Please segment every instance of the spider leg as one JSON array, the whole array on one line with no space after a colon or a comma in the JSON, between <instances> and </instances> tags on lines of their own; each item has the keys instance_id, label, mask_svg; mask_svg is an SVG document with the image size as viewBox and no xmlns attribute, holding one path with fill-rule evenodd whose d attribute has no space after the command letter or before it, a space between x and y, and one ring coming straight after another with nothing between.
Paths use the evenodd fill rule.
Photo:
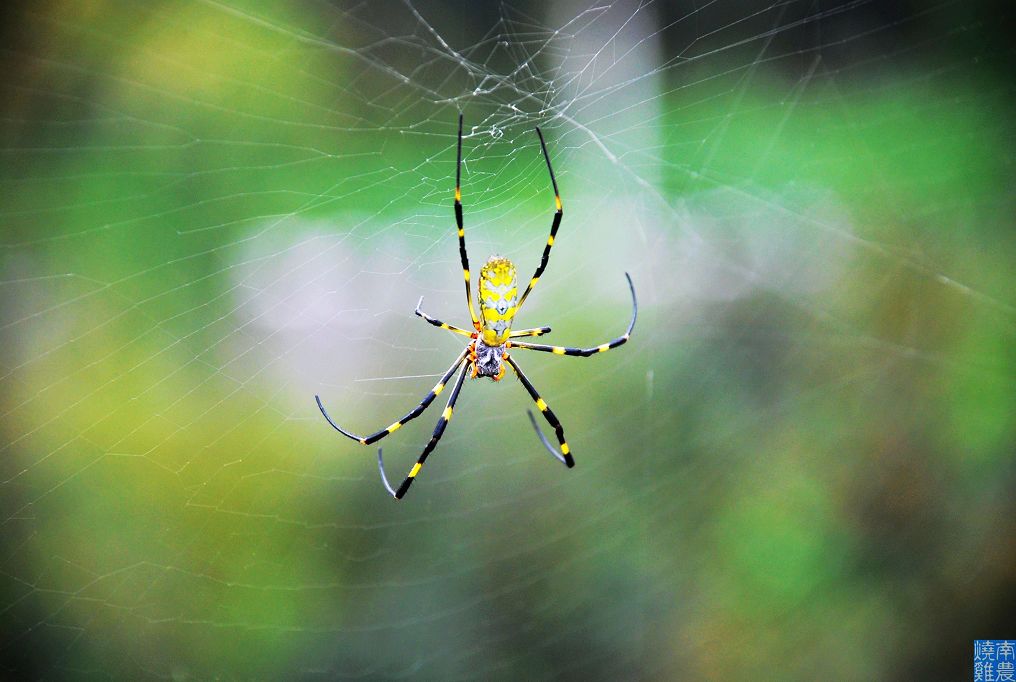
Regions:
<instances>
[{"instance_id":1,"label":"spider leg","mask_svg":"<svg viewBox=\"0 0 1016 682\"><path fill-rule=\"evenodd\" d=\"M570 468L575 464L568 445L565 439L563 428L560 422L544 400L516 363L513 358L508 357L504 358L512 368L527 391L535 402L537 407L554 430L560 445L560 452L555 450L537 426L533 416L530 412L531 420L544 445L553 456Z\"/></svg>"},{"instance_id":2,"label":"spider leg","mask_svg":"<svg viewBox=\"0 0 1016 682\"><path fill-rule=\"evenodd\" d=\"M542 327L538 328L534 328L510 331L509 338L516 338L530 336L538 336L550 333L551 331L551 327Z\"/></svg>"},{"instance_id":3,"label":"spider leg","mask_svg":"<svg viewBox=\"0 0 1016 682\"><path fill-rule=\"evenodd\" d=\"M423 413L443 390L449 379L462 363L470 347L467 346L426 397L412 410L400 419L389 426L368 436L359 436L345 430L334 422L328 414L319 396L315 395L316 402L321 412L330 425L339 432L363 445L369 445L380 440L398 429L403 425Z\"/></svg>"},{"instance_id":4,"label":"spider leg","mask_svg":"<svg viewBox=\"0 0 1016 682\"><path fill-rule=\"evenodd\" d=\"M634 288L630 276L625 273L632 296L633 310L631 321L625 334L607 343L588 348L577 348L536 344L521 342L512 342L512 347L516 348L546 352L550 352L555 354L586 357L612 349L622 345L629 340L637 318L637 302Z\"/></svg>"},{"instance_id":5,"label":"spider leg","mask_svg":"<svg viewBox=\"0 0 1016 682\"><path fill-rule=\"evenodd\" d=\"M544 446L554 457L567 466L567 463L564 457L556 451L550 442L540 429L535 417L531 410L527 410L527 414L536 433Z\"/></svg>"},{"instance_id":6,"label":"spider leg","mask_svg":"<svg viewBox=\"0 0 1016 682\"><path fill-rule=\"evenodd\" d=\"M462 141L463 117L461 112L459 116L458 133L456 179L454 206L455 217L458 231L459 249L464 278L467 302L474 329L480 330L481 324L474 308L471 293L471 283L468 259L465 242L460 183L462 159Z\"/></svg>"},{"instance_id":7,"label":"spider leg","mask_svg":"<svg viewBox=\"0 0 1016 682\"><path fill-rule=\"evenodd\" d=\"M529 294L540 278L548 263L551 250L560 224L563 216L563 208L560 195L543 136L538 126L536 131L540 140L541 147L547 166L555 196L556 211L554 215L549 237L545 246L540 263L517 305L517 310L521 308Z\"/></svg>"},{"instance_id":8,"label":"spider leg","mask_svg":"<svg viewBox=\"0 0 1016 682\"><path fill-rule=\"evenodd\" d=\"M451 331L457 334L472 338L473 334L465 330L443 322L432 317L422 311L420 306L422 305L423 298L422 295L415 309L415 314L423 319L430 324L439 328Z\"/></svg>"},{"instance_id":9,"label":"spider leg","mask_svg":"<svg viewBox=\"0 0 1016 682\"><path fill-rule=\"evenodd\" d=\"M393 489L386 476L383 463L382 448L378 449L378 465L383 484L388 492L397 500L402 499L415 479L426 459L436 446L443 434L446 427L452 416L453 410L470 364L465 364L462 369L447 403L444 411L438 421L431 438L416 462L398 489Z\"/></svg>"}]
</instances>

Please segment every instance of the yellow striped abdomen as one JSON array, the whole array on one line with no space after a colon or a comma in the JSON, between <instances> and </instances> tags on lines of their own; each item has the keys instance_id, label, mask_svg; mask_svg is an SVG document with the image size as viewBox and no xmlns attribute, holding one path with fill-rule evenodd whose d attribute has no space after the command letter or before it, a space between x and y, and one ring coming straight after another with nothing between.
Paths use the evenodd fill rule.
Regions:
<instances>
[{"instance_id":1,"label":"yellow striped abdomen","mask_svg":"<svg viewBox=\"0 0 1016 682\"><path fill-rule=\"evenodd\" d=\"M491 256L481 269L478 294L482 324L481 340L489 346L502 346L508 339L512 322L517 310L518 296L515 266L508 259L497 256Z\"/></svg>"}]
</instances>

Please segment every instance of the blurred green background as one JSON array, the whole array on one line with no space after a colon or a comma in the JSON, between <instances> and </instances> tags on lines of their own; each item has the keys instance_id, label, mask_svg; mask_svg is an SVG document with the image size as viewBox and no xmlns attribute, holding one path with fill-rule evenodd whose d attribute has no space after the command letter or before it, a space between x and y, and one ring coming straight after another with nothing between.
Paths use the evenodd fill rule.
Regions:
<instances>
[{"instance_id":1,"label":"blurred green background","mask_svg":"<svg viewBox=\"0 0 1016 682\"><path fill-rule=\"evenodd\" d=\"M973 639L1011 637L1016 588L1016 343L1013 85L1006 10L979 3L477 3L403 3L105 2L18 2L5 8L0 159L0 502L3 512L0 570L0 657L5 675L38 678L245 678L960 679L970 675ZM428 313L457 325L467 321L452 218L456 114L466 115L463 192L473 272L493 252L514 258L523 276L537 263L554 207L533 125L544 128L566 211L551 263L517 325L553 325L549 342L592 346L622 333L629 313L623 272L633 274L641 311L631 344L588 359L513 354L562 420L579 465L566 471L544 452L523 413L532 405L517 381L467 383L446 435L404 502L386 497L372 452L332 432L314 407L318 393L340 424L365 434L415 406L462 345L411 315L419 295ZM400 480L429 436L438 407L384 442L390 477Z\"/></svg>"}]
</instances>

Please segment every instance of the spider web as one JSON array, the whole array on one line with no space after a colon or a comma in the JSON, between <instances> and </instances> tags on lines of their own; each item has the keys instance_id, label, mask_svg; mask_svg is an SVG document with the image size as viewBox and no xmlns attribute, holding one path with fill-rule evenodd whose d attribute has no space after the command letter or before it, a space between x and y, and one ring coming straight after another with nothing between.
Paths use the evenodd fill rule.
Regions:
<instances>
[{"instance_id":1,"label":"spider web","mask_svg":"<svg viewBox=\"0 0 1016 682\"><path fill-rule=\"evenodd\" d=\"M33 3L11 9L5 23L0 336L3 657L5 670L39 677L730 678L754 670L780 678L881 679L966 670L970 639L1001 632L1013 593L1014 378L1012 54L995 10L948 1L909 6L870 2L494 3L473 7L431 2ZM554 205L534 126L546 133L566 212L549 267L516 326L552 325L551 344L596 345L623 333L629 314L626 270L639 292L639 321L629 345L586 360L515 351L518 361L564 423L578 466L566 471L543 450L524 413L533 405L516 380L467 382L445 436L401 504L382 492L373 452L331 431L313 404L318 393L337 422L360 434L386 425L418 403L464 343L412 316L419 296L428 314L468 328L452 215L457 113L466 117L462 190L472 271L494 252L514 259L523 278L538 264ZM389 476L400 481L427 440L440 406L384 441Z\"/></svg>"}]
</instances>

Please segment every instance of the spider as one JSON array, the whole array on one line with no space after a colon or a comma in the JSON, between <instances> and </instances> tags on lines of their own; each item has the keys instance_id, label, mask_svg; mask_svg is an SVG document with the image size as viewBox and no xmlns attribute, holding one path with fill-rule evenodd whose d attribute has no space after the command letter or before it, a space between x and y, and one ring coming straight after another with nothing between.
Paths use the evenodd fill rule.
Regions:
<instances>
[{"instance_id":1,"label":"spider","mask_svg":"<svg viewBox=\"0 0 1016 682\"><path fill-rule=\"evenodd\" d=\"M511 340L523 337L535 337L550 333L551 327L511 330L512 321L545 270L563 214L562 203L542 132L536 128L554 192L556 209L541 261L520 299L517 294L516 268L510 260L493 254L481 268L478 287L479 317L474 308L471 295L471 280L465 241L460 185L462 158L462 134L463 118L460 113L458 124L457 162L454 207L467 303L474 331L468 331L433 318L421 310L422 296L414 313L433 326L470 338L469 342L431 391L413 410L391 425L368 436L359 436L340 427L328 414L319 396L315 396L318 407L329 424L341 434L364 445L370 445L393 433L411 420L421 415L444 389L457 370L458 374L445 408L438 421L430 440L398 489L393 489L386 476L381 447L378 451L378 465L384 488L397 500L402 499L416 478L430 453L435 449L449 422L467 374L472 378L487 377L496 382L504 378L506 364L511 368L555 432L560 449L556 450L540 429L532 412L528 412L531 423L546 449L569 469L575 465L561 423L509 353L509 349L531 350L563 355L587 357L621 346L629 340L637 318L637 301L631 277L625 273L632 299L633 313L626 332L611 342L588 348L576 348L536 344Z\"/></svg>"}]
</instances>

